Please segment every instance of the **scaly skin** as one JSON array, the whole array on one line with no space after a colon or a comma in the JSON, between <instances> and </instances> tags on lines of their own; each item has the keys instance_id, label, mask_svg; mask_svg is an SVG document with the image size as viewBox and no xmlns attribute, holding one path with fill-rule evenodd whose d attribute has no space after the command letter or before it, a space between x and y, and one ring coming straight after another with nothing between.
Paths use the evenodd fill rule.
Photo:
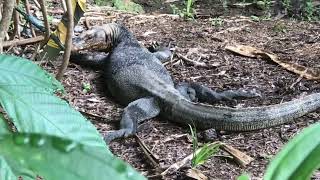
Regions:
<instances>
[{"instance_id":1,"label":"scaly skin","mask_svg":"<svg viewBox=\"0 0 320 180\"><path fill-rule=\"evenodd\" d=\"M285 123L315 110L320 107L320 94L318 93L309 95L299 99L280 104L260 107L244 108L215 107L192 102L197 99L201 102L205 102L212 103L221 100L230 99L240 97L253 97L259 95L253 91L236 90L227 91L220 93L215 92L208 88L195 83L188 84L184 82L175 86L170 75L161 62L171 54L168 50L151 53L145 48L141 46L133 35L128 29L121 25L115 24L107 24L97 29L95 33L99 34L99 38L111 44L112 50L106 58L93 61L97 67L101 66L106 83L107 88L111 95L122 104L127 106L124 110L121 121L121 129L107 134L104 138L108 141L122 137L126 137L136 133L138 123L151 118L161 115L173 121L184 124L194 124L197 128L202 130L212 128L219 130L232 131L248 131L271 127ZM84 56L74 56L74 62L87 64L91 59ZM97 62L102 62L98 66Z\"/></svg>"}]
</instances>

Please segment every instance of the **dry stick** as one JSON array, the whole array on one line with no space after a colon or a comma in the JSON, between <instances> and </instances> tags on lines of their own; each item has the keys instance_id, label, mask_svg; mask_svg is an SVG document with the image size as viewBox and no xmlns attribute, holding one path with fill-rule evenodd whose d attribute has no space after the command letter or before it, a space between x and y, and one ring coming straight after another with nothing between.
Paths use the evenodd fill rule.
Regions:
<instances>
[{"instance_id":1,"label":"dry stick","mask_svg":"<svg viewBox=\"0 0 320 180\"><path fill-rule=\"evenodd\" d=\"M253 158L240 151L239 150L232 147L230 145L222 144L221 149L225 150L227 152L234 157L237 163L243 167L244 167L250 163L254 160Z\"/></svg>"},{"instance_id":2,"label":"dry stick","mask_svg":"<svg viewBox=\"0 0 320 180\"><path fill-rule=\"evenodd\" d=\"M197 149L194 153L192 153L186 157L182 160L175 163L169 166L166 170L161 173L162 176L165 176L168 172L172 171L176 171L180 169L182 167L188 162L192 160L193 156L199 154L199 153L201 149Z\"/></svg>"},{"instance_id":3,"label":"dry stick","mask_svg":"<svg viewBox=\"0 0 320 180\"><path fill-rule=\"evenodd\" d=\"M66 5L65 0L61 0L62 7L65 13L67 10L67 9Z\"/></svg>"},{"instance_id":4,"label":"dry stick","mask_svg":"<svg viewBox=\"0 0 320 180\"><path fill-rule=\"evenodd\" d=\"M3 7L2 18L0 24L0 55L3 51L3 42L5 38L6 32L7 32L9 28L10 22L12 15L15 2L16 1L10 0L3 0Z\"/></svg>"},{"instance_id":5,"label":"dry stick","mask_svg":"<svg viewBox=\"0 0 320 180\"><path fill-rule=\"evenodd\" d=\"M177 57L181 58L183 60L193 64L194 65L200 67L208 67L208 65L206 63L202 62L195 61L188 58L178 53L176 53Z\"/></svg>"},{"instance_id":6,"label":"dry stick","mask_svg":"<svg viewBox=\"0 0 320 180\"><path fill-rule=\"evenodd\" d=\"M38 43L36 46L35 50L30 58L30 60L35 60L38 53L39 53L41 45L41 43Z\"/></svg>"},{"instance_id":7,"label":"dry stick","mask_svg":"<svg viewBox=\"0 0 320 180\"><path fill-rule=\"evenodd\" d=\"M33 0L33 1L37 7L37 8L41 9L41 7L38 1L37 0Z\"/></svg>"},{"instance_id":8,"label":"dry stick","mask_svg":"<svg viewBox=\"0 0 320 180\"><path fill-rule=\"evenodd\" d=\"M30 15L30 7L29 0L25 0L25 4L26 14L29 15ZM31 22L29 22L29 27L31 31L32 35L32 37L36 37L35 31L33 27Z\"/></svg>"},{"instance_id":9,"label":"dry stick","mask_svg":"<svg viewBox=\"0 0 320 180\"><path fill-rule=\"evenodd\" d=\"M45 39L44 43L45 43L49 40L50 34L50 27L47 15L47 11L46 7L45 2L44 0L40 0L40 4L42 13L44 19L45 31L46 29L45 35Z\"/></svg>"},{"instance_id":10,"label":"dry stick","mask_svg":"<svg viewBox=\"0 0 320 180\"><path fill-rule=\"evenodd\" d=\"M154 155L152 153L149 149L135 133L134 136L134 137L143 151L144 153L151 162L154 167L154 169L155 167L157 171L160 171L160 167L158 158Z\"/></svg>"},{"instance_id":11,"label":"dry stick","mask_svg":"<svg viewBox=\"0 0 320 180\"><path fill-rule=\"evenodd\" d=\"M298 79L293 83L292 84L290 87L290 89L293 89L294 86L301 81L307 72L308 70L308 68L306 68L305 71L303 71L302 75L301 73Z\"/></svg>"},{"instance_id":12,"label":"dry stick","mask_svg":"<svg viewBox=\"0 0 320 180\"><path fill-rule=\"evenodd\" d=\"M82 115L86 116L90 116L94 118L96 119L94 120L98 120L102 122L113 123L119 123L119 121L117 120L111 120L99 115L83 111L79 110L78 110Z\"/></svg>"},{"instance_id":13,"label":"dry stick","mask_svg":"<svg viewBox=\"0 0 320 180\"><path fill-rule=\"evenodd\" d=\"M0 44L4 47L16 46L23 45L31 44L42 41L44 40L44 36L37 36L37 37L25 39L18 39L10 41L6 41L2 43L4 44Z\"/></svg>"},{"instance_id":14,"label":"dry stick","mask_svg":"<svg viewBox=\"0 0 320 180\"><path fill-rule=\"evenodd\" d=\"M57 76L56 75L57 80L61 80L65 71L66 70L69 63L70 53L71 55L72 43L72 38L74 23L72 8L72 5L71 0L66 0L67 10L68 19L69 21L67 29L68 29L66 38L64 55L63 56L63 61L62 65L61 65L59 70Z\"/></svg>"}]
</instances>

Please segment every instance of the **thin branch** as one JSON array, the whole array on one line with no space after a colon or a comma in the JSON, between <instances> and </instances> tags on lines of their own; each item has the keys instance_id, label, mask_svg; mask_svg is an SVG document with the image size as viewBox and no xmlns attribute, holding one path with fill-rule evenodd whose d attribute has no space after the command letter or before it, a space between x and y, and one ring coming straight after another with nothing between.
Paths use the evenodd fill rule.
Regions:
<instances>
[{"instance_id":1,"label":"thin branch","mask_svg":"<svg viewBox=\"0 0 320 180\"><path fill-rule=\"evenodd\" d=\"M63 12L67 12L67 9L65 0L61 0L63 10L65 11Z\"/></svg>"},{"instance_id":2,"label":"thin branch","mask_svg":"<svg viewBox=\"0 0 320 180\"><path fill-rule=\"evenodd\" d=\"M45 36L45 40L44 44L45 43L49 40L50 34L50 27L48 19L47 11L46 7L45 2L44 0L40 0L39 2L41 7L42 14L44 19L44 23L46 31Z\"/></svg>"},{"instance_id":3,"label":"thin branch","mask_svg":"<svg viewBox=\"0 0 320 180\"><path fill-rule=\"evenodd\" d=\"M38 9L41 9L40 3L36 0L33 0L33 1Z\"/></svg>"},{"instance_id":4,"label":"thin branch","mask_svg":"<svg viewBox=\"0 0 320 180\"><path fill-rule=\"evenodd\" d=\"M71 0L66 0L67 9L68 21L68 27L66 39L65 45L65 49L63 57L63 62L56 77L58 79L56 80L61 80L66 69L69 63L70 53L71 55L72 43L72 38L74 23L73 13L72 9L72 5Z\"/></svg>"},{"instance_id":5,"label":"thin branch","mask_svg":"<svg viewBox=\"0 0 320 180\"><path fill-rule=\"evenodd\" d=\"M161 170L160 167L158 158L153 154L140 138L135 134L134 136L139 145L148 159L156 170L159 171Z\"/></svg>"},{"instance_id":6,"label":"thin branch","mask_svg":"<svg viewBox=\"0 0 320 180\"><path fill-rule=\"evenodd\" d=\"M37 42L42 41L44 40L44 36L37 36L37 37L25 39L17 39L10 41L6 41L1 44L4 47L16 46L23 45L32 44Z\"/></svg>"},{"instance_id":7,"label":"thin branch","mask_svg":"<svg viewBox=\"0 0 320 180\"><path fill-rule=\"evenodd\" d=\"M0 24L0 53L4 52L3 51L3 42L5 38L5 36L9 28L11 18L12 18L13 9L14 7L15 1L11 0L4 0L3 8L2 17Z\"/></svg>"},{"instance_id":8,"label":"thin branch","mask_svg":"<svg viewBox=\"0 0 320 180\"><path fill-rule=\"evenodd\" d=\"M176 53L177 57L185 61L193 64L194 66L199 67L208 67L208 65L206 63L193 60L190 59L182 55L183 54Z\"/></svg>"}]
</instances>

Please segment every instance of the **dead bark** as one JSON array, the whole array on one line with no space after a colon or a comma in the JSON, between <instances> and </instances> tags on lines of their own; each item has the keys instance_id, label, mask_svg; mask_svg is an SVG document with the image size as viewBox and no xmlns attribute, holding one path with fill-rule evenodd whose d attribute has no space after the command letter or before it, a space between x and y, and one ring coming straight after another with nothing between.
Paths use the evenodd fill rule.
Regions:
<instances>
[{"instance_id":1,"label":"dead bark","mask_svg":"<svg viewBox=\"0 0 320 180\"><path fill-rule=\"evenodd\" d=\"M15 2L16 1L10 0L4 0L3 3L4 3L3 5L2 18L0 24L0 53L4 52L3 51L3 49L2 45L5 38L5 36L9 28L11 18L12 18L13 9Z\"/></svg>"},{"instance_id":2,"label":"dead bark","mask_svg":"<svg viewBox=\"0 0 320 180\"><path fill-rule=\"evenodd\" d=\"M74 23L73 13L72 9L72 5L71 0L66 0L67 9L68 19L68 28L65 45L65 49L63 57L63 62L56 77L58 79L56 80L61 80L66 69L69 63L69 60L71 52L72 46L72 38Z\"/></svg>"}]
</instances>

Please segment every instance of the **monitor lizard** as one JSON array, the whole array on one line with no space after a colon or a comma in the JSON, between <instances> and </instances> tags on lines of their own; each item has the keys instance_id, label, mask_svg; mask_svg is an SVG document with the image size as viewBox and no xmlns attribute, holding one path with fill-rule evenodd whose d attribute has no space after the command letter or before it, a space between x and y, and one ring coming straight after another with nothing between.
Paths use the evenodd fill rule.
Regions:
<instances>
[{"instance_id":1,"label":"monitor lizard","mask_svg":"<svg viewBox=\"0 0 320 180\"><path fill-rule=\"evenodd\" d=\"M179 83L175 85L169 73L162 63L172 54L168 48L161 51L151 52L141 45L132 33L125 26L120 24L111 23L99 27L86 36L90 38L94 37L95 41L104 41L111 50L107 56L94 56L82 54L74 54L71 59L76 63L95 67L101 69L104 77L106 88L117 101L126 106L123 112L120 124L121 129L112 132L108 132L104 137L107 143L117 138L126 137L137 133L137 125L143 121L160 115L169 120L183 124L193 124L197 129L202 130L213 128L217 130L232 131L249 131L267 128L289 122L297 118L315 110L320 107L320 93L315 93L284 103L266 106L242 108L220 107L216 107L202 103L213 103L219 100L241 97L251 97L259 95L253 91L237 90L230 90L218 93L206 87L196 83ZM194 102L197 98L201 103Z\"/></svg>"}]
</instances>

